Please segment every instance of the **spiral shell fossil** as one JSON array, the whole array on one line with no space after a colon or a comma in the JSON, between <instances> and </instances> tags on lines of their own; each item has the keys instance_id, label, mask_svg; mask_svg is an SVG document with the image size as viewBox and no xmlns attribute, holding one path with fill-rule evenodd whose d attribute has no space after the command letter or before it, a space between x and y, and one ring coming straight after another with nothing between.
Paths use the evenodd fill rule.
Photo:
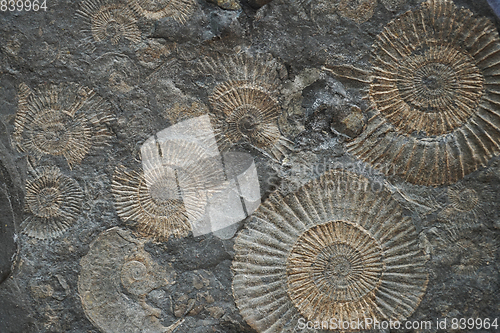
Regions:
<instances>
[{"instance_id":1,"label":"spiral shell fossil","mask_svg":"<svg viewBox=\"0 0 500 333\"><path fill-rule=\"evenodd\" d=\"M114 118L111 112L110 105L101 98L96 96L93 90L72 83L55 86L44 86L35 93L25 85L21 84L19 96L19 107L15 118L13 138L19 150L38 157L46 155L64 156L70 167L81 162L89 152L93 146L97 148L104 146L112 135L107 126Z\"/></svg>"},{"instance_id":2,"label":"spiral shell fossil","mask_svg":"<svg viewBox=\"0 0 500 333\"><path fill-rule=\"evenodd\" d=\"M129 232L117 228L113 228L103 232L91 245L88 253L80 262L81 270L78 280L78 290L85 313L89 320L103 332L110 333L136 333L171 332L168 328L161 325L159 318L160 310L154 308L146 303L145 296L153 290L174 283L175 273L171 268L165 268L155 263L148 253L144 249L144 244L133 237Z\"/></svg>"},{"instance_id":3,"label":"spiral shell fossil","mask_svg":"<svg viewBox=\"0 0 500 333\"><path fill-rule=\"evenodd\" d=\"M417 233L410 219L402 215L402 209L385 189L378 193L371 190L369 181L365 178L346 171L332 170L302 187L296 192L284 197L274 193L257 211L252 221L240 233L235 243L236 253L232 268L234 273L233 292L238 307L245 320L259 332L290 332L297 324L298 317L302 316L311 321L328 321L333 318L343 321L371 318L382 320L407 318L416 309L426 290L428 277L424 267L426 258L419 248Z\"/></svg>"},{"instance_id":4,"label":"spiral shell fossil","mask_svg":"<svg viewBox=\"0 0 500 333\"><path fill-rule=\"evenodd\" d=\"M83 193L81 188L75 180L67 176L63 175L59 169L55 167L41 167L36 170L37 176L33 179L29 180L26 186L26 210L29 215L21 224L22 233L27 234L28 236L40 239L48 239L58 237L76 221L80 214L83 198Z\"/></svg>"},{"instance_id":5,"label":"spiral shell fossil","mask_svg":"<svg viewBox=\"0 0 500 333\"><path fill-rule=\"evenodd\" d=\"M245 142L266 153L278 161L291 150L291 142L281 135L278 123L278 119L281 113L281 109L276 98L276 93L279 82L277 71L277 65L270 57L260 56L253 58L245 54L238 54L231 57L222 57L217 60L211 59L205 59L204 66L205 71L211 72L217 80L224 81L217 85L208 98L213 111L211 117L217 141L222 151L236 144Z\"/></svg>"},{"instance_id":6,"label":"spiral shell fossil","mask_svg":"<svg viewBox=\"0 0 500 333\"><path fill-rule=\"evenodd\" d=\"M132 10L126 4L105 0L83 0L80 4L80 8L77 12L77 15L85 20L86 28L81 31L85 34L91 34L86 38L85 43L93 50L95 48L93 43L97 42L110 41L114 46L124 39L137 45L141 40L141 32L137 25L137 21Z\"/></svg>"},{"instance_id":7,"label":"spiral shell fossil","mask_svg":"<svg viewBox=\"0 0 500 333\"><path fill-rule=\"evenodd\" d=\"M115 205L119 216L126 221L131 220L137 222L136 228L143 236L149 236L161 241L165 241L172 235L176 237L185 237L192 229L190 222L196 222L204 215L208 197L206 191L222 183L221 175L215 161L210 158L202 147L193 142L172 140L162 143L162 156L157 156L156 145L151 145L152 149L143 149L142 154L144 171L141 173L121 167L116 170L113 179L112 187L115 198Z\"/></svg>"},{"instance_id":8,"label":"spiral shell fossil","mask_svg":"<svg viewBox=\"0 0 500 333\"><path fill-rule=\"evenodd\" d=\"M189 16L191 16L196 7L196 2L192 0L157 0L153 1L149 0L130 0L129 3L130 7L137 13L149 19L156 20L167 17L172 17L176 21L182 24L184 24Z\"/></svg>"},{"instance_id":9,"label":"spiral shell fossil","mask_svg":"<svg viewBox=\"0 0 500 333\"><path fill-rule=\"evenodd\" d=\"M498 112L499 83L500 39L495 27L488 19L475 17L466 9L458 8L449 0L427 0L419 8L405 13L390 22L378 36L372 48L372 71L353 70L340 71L336 68L330 68L334 73L370 84L369 96L374 108L366 131L348 146L351 153L389 174L395 174L414 184L423 185L441 185L454 183L485 164L494 155L500 151L500 116Z\"/></svg>"}]
</instances>

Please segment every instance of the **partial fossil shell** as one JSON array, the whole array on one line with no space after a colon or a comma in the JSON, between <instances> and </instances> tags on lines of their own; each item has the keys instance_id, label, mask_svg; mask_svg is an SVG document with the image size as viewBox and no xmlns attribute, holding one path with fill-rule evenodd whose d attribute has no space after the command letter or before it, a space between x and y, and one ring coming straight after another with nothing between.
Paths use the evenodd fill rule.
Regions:
<instances>
[{"instance_id":1,"label":"partial fossil shell","mask_svg":"<svg viewBox=\"0 0 500 333\"><path fill-rule=\"evenodd\" d=\"M374 9L377 4L377 0L341 0L339 4L337 5L337 9L341 16L352 20L358 23L362 23L368 21L372 17L374 13Z\"/></svg>"},{"instance_id":2,"label":"partial fossil shell","mask_svg":"<svg viewBox=\"0 0 500 333\"><path fill-rule=\"evenodd\" d=\"M139 82L140 74L139 70L133 61L125 55L111 52L102 55L95 59L94 63L95 69L90 72L95 85L104 85L108 87L111 92L118 93L127 93L134 89Z\"/></svg>"},{"instance_id":3,"label":"partial fossil shell","mask_svg":"<svg viewBox=\"0 0 500 333\"><path fill-rule=\"evenodd\" d=\"M40 157L46 155L63 156L67 161L70 167L81 162L93 146L97 147L105 145L112 135L106 125L114 119L109 104L95 94L91 89L71 83L54 86L43 86L35 94L25 85L21 83L19 95L19 107L15 118L13 138L19 150Z\"/></svg>"},{"instance_id":4,"label":"partial fossil shell","mask_svg":"<svg viewBox=\"0 0 500 333\"><path fill-rule=\"evenodd\" d=\"M240 233L235 243L236 253L232 268L234 273L233 292L237 305L246 321L259 332L291 332L296 325L300 315L307 319L320 322L335 319L343 321L371 318L379 320L400 320L411 315L425 294L428 278L424 267L426 258L419 248L417 232L410 218L402 216L402 209L386 190L377 193L371 190L369 180L346 171L333 170L304 186L296 192L285 197L274 194L257 210L252 221Z\"/></svg>"},{"instance_id":5,"label":"partial fossil shell","mask_svg":"<svg viewBox=\"0 0 500 333\"><path fill-rule=\"evenodd\" d=\"M167 17L171 17L179 23L184 24L188 17L192 15L196 7L196 2L192 0L158 0L154 1L148 0L129 0L130 7L137 13L149 19L156 20Z\"/></svg>"},{"instance_id":6,"label":"partial fossil shell","mask_svg":"<svg viewBox=\"0 0 500 333\"><path fill-rule=\"evenodd\" d=\"M465 229L453 227L439 231L437 235L439 243L438 248L444 252L444 258L442 262L448 266L450 266L454 273L465 275L474 275L483 266L495 261L498 244L498 240L494 239L489 239L478 230L470 229Z\"/></svg>"},{"instance_id":7,"label":"partial fossil shell","mask_svg":"<svg viewBox=\"0 0 500 333\"><path fill-rule=\"evenodd\" d=\"M440 185L454 183L483 165L494 155L500 151L500 115L498 111L499 87L500 38L494 25L487 19L474 17L470 11L456 8L451 0L428 0L418 9L406 13L391 21L379 35L373 46L372 72L367 74L360 70L340 71L332 67L333 72L352 78L358 76L359 81L370 83L369 95L375 109L365 132L349 145L349 152L389 174L398 174L409 182L421 185Z\"/></svg>"},{"instance_id":8,"label":"partial fossil shell","mask_svg":"<svg viewBox=\"0 0 500 333\"><path fill-rule=\"evenodd\" d=\"M127 5L112 1L104 0L83 0L80 4L80 8L77 12L78 16L83 18L88 26L82 32L87 35L90 34L85 42L89 44L92 50L95 49L92 42L98 42L109 41L114 45L118 44L120 40L125 39L133 43L139 43L141 40L141 32L137 25L137 21L132 10Z\"/></svg>"},{"instance_id":9,"label":"partial fossil shell","mask_svg":"<svg viewBox=\"0 0 500 333\"><path fill-rule=\"evenodd\" d=\"M62 174L58 168L54 167L41 167L36 169L37 177L28 181L26 187L26 210L29 215L21 224L21 229L23 233L35 238L42 239L48 239L58 237L74 223L79 217L82 205L83 197L83 193L81 188L75 180Z\"/></svg>"},{"instance_id":10,"label":"partial fossil shell","mask_svg":"<svg viewBox=\"0 0 500 333\"><path fill-rule=\"evenodd\" d=\"M208 196L200 190L210 189L219 179L216 167L212 165L211 160L200 146L194 143L183 141L162 142L162 150L163 161L156 157L153 152L148 156L142 156L144 169L143 173L127 170L123 167L118 168L114 174L112 187L115 198L115 203L118 215L125 221L131 220L137 222L136 228L143 236L150 236L161 241L167 240L171 234L176 237L186 237L191 229L190 221L197 221L205 212ZM185 209L187 204L189 211Z\"/></svg>"},{"instance_id":11,"label":"partial fossil shell","mask_svg":"<svg viewBox=\"0 0 500 333\"><path fill-rule=\"evenodd\" d=\"M175 47L175 45L165 45L154 40L149 40L144 43L140 47L136 52L136 56L138 60L140 65L150 69L156 69L165 61L167 57L172 51Z\"/></svg>"},{"instance_id":12,"label":"partial fossil shell","mask_svg":"<svg viewBox=\"0 0 500 333\"><path fill-rule=\"evenodd\" d=\"M381 0L381 2L385 7L386 9L390 11L394 11L398 9L402 4L406 2L406 0Z\"/></svg>"},{"instance_id":13,"label":"partial fossil shell","mask_svg":"<svg viewBox=\"0 0 500 333\"><path fill-rule=\"evenodd\" d=\"M205 59L204 69L211 73L222 72L214 75L224 81L216 86L209 98L213 113L211 118L217 141L221 149L225 150L236 143L245 142L267 153L278 161L292 149L292 143L281 134L278 124L278 119L281 113L281 109L275 96L279 82L276 65L271 58L260 56L253 58L243 54L238 54L232 57L224 57L219 60L222 64L216 62L212 59Z\"/></svg>"},{"instance_id":14,"label":"partial fossil shell","mask_svg":"<svg viewBox=\"0 0 500 333\"><path fill-rule=\"evenodd\" d=\"M113 228L103 232L91 245L88 253L80 262L81 270L78 280L78 290L85 313L89 320L103 332L110 333L147 333L170 332L168 328L161 325L158 317L161 311L152 307L146 303L145 296L154 289L174 283L175 273L171 268L165 268L155 263L150 256L144 249L144 244L133 237L129 232L117 228Z\"/></svg>"}]
</instances>

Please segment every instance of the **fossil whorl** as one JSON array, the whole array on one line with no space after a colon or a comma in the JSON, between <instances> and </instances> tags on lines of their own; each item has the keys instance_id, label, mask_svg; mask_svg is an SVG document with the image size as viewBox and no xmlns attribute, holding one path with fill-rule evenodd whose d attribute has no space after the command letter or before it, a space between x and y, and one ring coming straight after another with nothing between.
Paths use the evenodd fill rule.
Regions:
<instances>
[{"instance_id":1,"label":"fossil whorl","mask_svg":"<svg viewBox=\"0 0 500 333\"><path fill-rule=\"evenodd\" d=\"M196 7L196 2L192 0L160 0L156 1L146 0L129 0L130 7L137 13L149 19L156 20L167 17L172 17L176 21L182 24L186 23L187 18L192 15Z\"/></svg>"},{"instance_id":2,"label":"fossil whorl","mask_svg":"<svg viewBox=\"0 0 500 333\"><path fill-rule=\"evenodd\" d=\"M129 232L116 228L103 231L91 245L88 253L82 259L80 263L81 269L78 281L78 291L85 313L89 320L103 332L110 333L147 333L170 332L167 328L161 325L159 318L160 310L154 308L146 303L145 296L154 289L174 283L175 273L169 268L165 268L155 263L150 256L144 249L143 243L133 237Z\"/></svg>"},{"instance_id":3,"label":"fossil whorl","mask_svg":"<svg viewBox=\"0 0 500 333\"><path fill-rule=\"evenodd\" d=\"M424 267L426 260L418 245L418 235L410 218L402 216L402 209L387 190L376 193L370 190L370 184L367 179L349 172L334 170L307 184L296 192L284 197L274 194L260 206L253 219L239 235L235 243L236 253L232 268L234 273L233 292L237 306L245 320L259 332L290 332L295 327L300 315L311 321L328 321L333 318L344 321L371 318L382 320L406 318L411 315L420 302L426 289L428 277Z\"/></svg>"},{"instance_id":4,"label":"fossil whorl","mask_svg":"<svg viewBox=\"0 0 500 333\"><path fill-rule=\"evenodd\" d=\"M409 11L390 22L378 36L372 48L372 72L352 71L347 76L361 74L358 79L370 84L369 96L374 108L374 113L365 132L349 145L349 152L389 174L398 174L409 182L421 185L440 185L454 183L485 164L491 157L500 151L500 115L498 111L500 104L500 67L500 39L496 28L488 19L475 17L466 9L458 8L449 0L428 0L417 9Z\"/></svg>"},{"instance_id":5,"label":"fossil whorl","mask_svg":"<svg viewBox=\"0 0 500 333\"><path fill-rule=\"evenodd\" d=\"M15 120L13 138L19 150L38 157L46 155L63 156L67 161L70 167L81 162L93 147L99 148L106 145L112 134L106 125L114 119L109 104L95 94L93 90L74 83L49 86L42 86L36 93L30 90L25 84L20 84L19 105Z\"/></svg>"},{"instance_id":6,"label":"fossil whorl","mask_svg":"<svg viewBox=\"0 0 500 333\"><path fill-rule=\"evenodd\" d=\"M205 190L215 189L222 184L215 161L211 160L201 147L194 143L179 141L163 142L163 162L154 156L142 156L143 160L144 172L138 172L121 167L116 169L113 179L112 188L115 199L115 204L118 215L125 221L131 220L137 222L136 227L143 236L149 236L161 241L165 241L172 235L176 237L186 237L191 229L190 221L196 221L204 215L208 197Z\"/></svg>"},{"instance_id":7,"label":"fossil whorl","mask_svg":"<svg viewBox=\"0 0 500 333\"><path fill-rule=\"evenodd\" d=\"M211 119L218 144L221 150L225 150L235 144L245 142L279 160L291 150L291 142L281 135L278 123L278 119L281 113L281 108L278 103L277 92L279 84L278 71L278 65L270 56L250 56L242 53L231 56L223 57L216 59L208 58L203 61L203 70L212 74L217 81L223 81L214 88L209 97L209 101L212 109Z\"/></svg>"},{"instance_id":8,"label":"fossil whorl","mask_svg":"<svg viewBox=\"0 0 500 333\"><path fill-rule=\"evenodd\" d=\"M109 41L116 46L123 38L135 44L141 42L141 32L138 27L134 12L125 4L114 1L104 0L83 0L80 4L80 8L77 12L77 16L84 19L86 26L82 31L87 36L84 42L89 45L92 50L95 49L92 43L97 42Z\"/></svg>"},{"instance_id":9,"label":"fossil whorl","mask_svg":"<svg viewBox=\"0 0 500 333\"><path fill-rule=\"evenodd\" d=\"M82 209L83 194L82 190L78 183L73 179L67 176L63 175L59 169L55 167L41 167L35 170L38 175L27 182L25 199L28 216L21 224L22 233L27 234L28 236L40 239L48 239L58 237L74 223L78 218Z\"/></svg>"}]
</instances>

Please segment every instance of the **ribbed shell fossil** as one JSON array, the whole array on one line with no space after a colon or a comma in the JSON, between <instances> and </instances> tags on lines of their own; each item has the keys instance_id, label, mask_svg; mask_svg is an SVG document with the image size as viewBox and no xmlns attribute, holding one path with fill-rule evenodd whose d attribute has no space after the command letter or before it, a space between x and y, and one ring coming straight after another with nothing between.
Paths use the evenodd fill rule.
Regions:
<instances>
[{"instance_id":1,"label":"ribbed shell fossil","mask_svg":"<svg viewBox=\"0 0 500 333\"><path fill-rule=\"evenodd\" d=\"M245 142L267 153L276 160L280 160L291 148L291 142L282 136L278 124L278 119L281 113L281 109L276 98L276 92L279 81L277 75L277 66L270 57L258 56L254 58L244 54L238 54L231 57L221 57L217 63L212 59L206 59L203 67L224 81L216 86L209 97L213 113L211 117L217 141L222 151L237 143Z\"/></svg>"},{"instance_id":2,"label":"ribbed shell fossil","mask_svg":"<svg viewBox=\"0 0 500 333\"><path fill-rule=\"evenodd\" d=\"M363 160L372 164L390 174L398 174L411 183L422 185L440 185L454 183L483 165L500 150L499 80L500 40L496 27L487 19L474 17L470 11L456 8L451 0L428 0L418 9L409 11L390 22L378 36L373 46L372 72L365 72L357 70L344 71L341 75L370 83L369 95L375 109L365 132L349 145L349 151Z\"/></svg>"},{"instance_id":3,"label":"ribbed shell fossil","mask_svg":"<svg viewBox=\"0 0 500 333\"><path fill-rule=\"evenodd\" d=\"M149 0L130 0L129 3L130 7L137 13L149 19L156 20L167 17L171 17L178 22L184 24L189 16L191 16L196 7L196 2L192 0L157 0L153 1Z\"/></svg>"},{"instance_id":4,"label":"ribbed shell fossil","mask_svg":"<svg viewBox=\"0 0 500 333\"><path fill-rule=\"evenodd\" d=\"M377 0L341 0L339 4L337 5L337 9L341 16L352 20L358 23L362 23L369 20L373 16L375 8L377 4Z\"/></svg>"},{"instance_id":5,"label":"ribbed shell fossil","mask_svg":"<svg viewBox=\"0 0 500 333\"><path fill-rule=\"evenodd\" d=\"M66 159L70 167L81 162L93 146L97 147L105 145L112 135L106 125L114 119L109 104L99 97L95 96L95 92L88 88L71 83L54 86L43 86L35 94L26 85L21 84L19 96L19 105L15 120L13 138L19 150L40 157L45 155L62 156Z\"/></svg>"},{"instance_id":6,"label":"ribbed shell fossil","mask_svg":"<svg viewBox=\"0 0 500 333\"><path fill-rule=\"evenodd\" d=\"M132 10L127 5L116 2L104 0L83 0L80 4L80 8L77 12L77 15L83 18L88 27L81 32L92 35L86 38L91 38L95 42L109 41L114 45L118 44L120 40L125 39L133 43L139 43L141 40L141 33L137 25L137 21ZM95 48L91 41L86 41L91 46L91 50Z\"/></svg>"},{"instance_id":7,"label":"ribbed shell fossil","mask_svg":"<svg viewBox=\"0 0 500 333\"><path fill-rule=\"evenodd\" d=\"M166 327L162 326L158 318L161 311L152 307L146 303L146 295L154 289L174 283L175 274L172 269L162 267L155 263L143 247L143 243L132 237L129 232L117 228L113 228L103 232L91 245L88 253L80 262L81 270L78 280L78 290L85 313L89 320L103 332L110 333L145 333L172 332Z\"/></svg>"},{"instance_id":8,"label":"ribbed shell fossil","mask_svg":"<svg viewBox=\"0 0 500 333\"><path fill-rule=\"evenodd\" d=\"M386 190L377 193L370 190L370 182L362 177L346 171L334 170L307 184L296 192L284 197L274 193L257 211L252 221L240 233L235 243L236 253L232 268L234 273L233 292L238 307L245 320L259 332L290 332L297 324L298 317L302 314L307 320L320 321L334 319L346 321L368 318L381 320L406 318L411 315L421 300L426 289L428 277L424 265L426 260L419 247L416 229L409 218L402 216L402 209Z\"/></svg>"},{"instance_id":9,"label":"ribbed shell fossil","mask_svg":"<svg viewBox=\"0 0 500 333\"><path fill-rule=\"evenodd\" d=\"M36 170L37 176L27 182L25 199L26 203L26 210L29 215L26 218L21 224L22 233L34 238L43 239L48 239L58 237L74 223L79 217L81 210L83 198L83 193L81 188L75 180L67 176L63 175L59 169L55 167L41 167Z\"/></svg>"},{"instance_id":10,"label":"ribbed shell fossil","mask_svg":"<svg viewBox=\"0 0 500 333\"><path fill-rule=\"evenodd\" d=\"M472 229L464 229L452 227L442 230L438 233L439 241L439 247L444 253L444 258L443 263L450 266L454 273L464 275L472 275L476 274L478 270L489 262L494 262L496 258L496 251L498 246L498 242L495 238L489 239L478 230Z\"/></svg>"},{"instance_id":11,"label":"ribbed shell fossil","mask_svg":"<svg viewBox=\"0 0 500 333\"><path fill-rule=\"evenodd\" d=\"M213 166L210 159L201 147L194 143L182 141L171 141L163 144L163 162L154 156L143 156L143 165L146 160L145 171L141 173L120 167L115 172L112 185L118 215L125 221L137 221L136 229L144 236L149 236L161 241L165 241L172 235L176 237L186 237L191 229L190 221L195 222L204 215L207 199L206 190L214 187L214 182L218 181L219 177L216 166Z\"/></svg>"}]
</instances>

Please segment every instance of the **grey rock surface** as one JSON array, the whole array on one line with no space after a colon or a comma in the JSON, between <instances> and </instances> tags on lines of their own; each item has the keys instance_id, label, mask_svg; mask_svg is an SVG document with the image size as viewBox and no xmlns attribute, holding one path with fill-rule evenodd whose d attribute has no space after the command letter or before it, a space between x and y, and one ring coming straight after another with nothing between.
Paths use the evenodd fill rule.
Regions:
<instances>
[{"instance_id":1,"label":"grey rock surface","mask_svg":"<svg viewBox=\"0 0 500 333\"><path fill-rule=\"evenodd\" d=\"M236 54L269 55L275 63L265 69L264 77L272 77L277 87L266 88L279 106L280 113L276 122L283 140L293 146L278 160L266 149L245 140L238 141L227 151L252 155L256 166L262 203L275 191L287 196L328 170L342 168L367 177L373 187L388 189L417 229L421 250L426 254L429 279L425 295L409 320L421 321L458 318L500 318L500 193L500 158L496 156L455 184L434 187L409 184L398 175L386 174L348 153L346 146L366 129L372 111L365 83L339 77L324 69L325 65L352 65L365 71L370 68L371 48L378 35L389 22L408 10L419 6L423 0L376 1L314 0L257 0L227 1L177 0L172 13L154 19L123 8L128 1L98 1L46 0L47 11L0 11L0 333L50 332L83 333L107 332L94 325L85 311L78 289L78 280L82 272L81 262L99 236L114 227L135 231L138 225L134 219L125 220L117 213L112 185L116 169L121 166L140 172L142 145L167 127L190 118L214 112L214 91L234 69L223 60ZM158 241L133 232L155 264L175 271L175 283L161 283L139 299L119 287L124 299L151 311L159 328L171 328L171 332L255 332L236 306L232 288L235 232L243 229L250 219L244 219L228 232L229 240L212 233ZM107 142L91 145L80 162L70 166L62 154L42 154L35 156L20 148L15 139L16 115L27 106L19 103L23 83L37 95L44 84L67 84L71 82L92 89L109 107L112 117L101 124ZM22 233L21 224L31 213L26 207L26 180L36 176L35 169L54 166L78 184L83 194L79 213L60 237L41 240ZM106 27L106 15L93 17L105 20L92 28L91 21L78 13L84 3L103 5L123 6L112 14L118 27ZM498 30L500 23L486 0L454 0L455 4L492 21ZM138 320L131 308L115 315L121 320ZM202 65L207 58L215 60L216 68L212 73ZM359 3L372 4L362 11L355 11ZM83 142L83 134L77 137L77 142ZM439 332L435 326L428 332Z\"/></svg>"}]
</instances>

